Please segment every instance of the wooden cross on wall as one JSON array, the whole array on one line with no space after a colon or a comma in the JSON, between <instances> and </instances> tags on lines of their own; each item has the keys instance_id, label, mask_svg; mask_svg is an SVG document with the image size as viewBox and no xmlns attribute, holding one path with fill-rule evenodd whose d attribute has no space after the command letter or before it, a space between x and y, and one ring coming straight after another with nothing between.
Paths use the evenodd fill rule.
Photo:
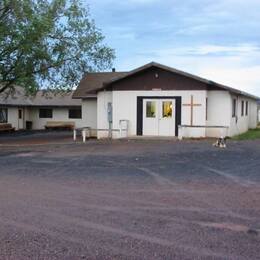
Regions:
<instances>
[{"instance_id":1,"label":"wooden cross on wall","mask_svg":"<svg viewBox=\"0 0 260 260\"><path fill-rule=\"evenodd\" d=\"M190 104L183 104L183 106L185 106L190 107L191 111L190 125L193 126L193 117L194 107L197 107L202 105L203 104L198 104L194 103L194 98L192 94L191 96L191 100Z\"/></svg>"}]
</instances>

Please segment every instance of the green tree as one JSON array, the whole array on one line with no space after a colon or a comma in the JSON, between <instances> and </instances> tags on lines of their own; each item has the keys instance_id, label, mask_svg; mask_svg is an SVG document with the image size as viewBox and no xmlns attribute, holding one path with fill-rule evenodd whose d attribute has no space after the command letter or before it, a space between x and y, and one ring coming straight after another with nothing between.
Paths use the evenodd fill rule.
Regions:
<instances>
[{"instance_id":1,"label":"green tree","mask_svg":"<svg viewBox=\"0 0 260 260\"><path fill-rule=\"evenodd\" d=\"M97 71L111 68L114 57L114 50L108 47L104 43L104 37L91 18L88 11L79 0L0 0L0 93L15 86L22 86L28 93L33 92L42 87L64 90L70 89L78 84L84 72L91 71Z\"/></svg>"}]
</instances>

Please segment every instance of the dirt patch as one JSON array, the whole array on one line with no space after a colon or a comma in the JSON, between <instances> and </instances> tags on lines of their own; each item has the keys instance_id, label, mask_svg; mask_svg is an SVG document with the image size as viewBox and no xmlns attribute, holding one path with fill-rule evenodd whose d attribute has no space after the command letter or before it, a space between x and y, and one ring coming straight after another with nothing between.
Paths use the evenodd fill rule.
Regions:
<instances>
[{"instance_id":1,"label":"dirt patch","mask_svg":"<svg viewBox=\"0 0 260 260\"><path fill-rule=\"evenodd\" d=\"M260 239L258 232L260 224L260 178L259 173L260 143L240 142L231 142L226 150L214 149L209 141L186 141L182 142L162 140L158 141L141 140L119 141L101 141L91 140L84 144L60 144L36 146L8 147L0 147L0 220L1 224L0 241L0 259L88 259L206 259L210 258L225 259L258 259Z\"/></svg>"}]
</instances>

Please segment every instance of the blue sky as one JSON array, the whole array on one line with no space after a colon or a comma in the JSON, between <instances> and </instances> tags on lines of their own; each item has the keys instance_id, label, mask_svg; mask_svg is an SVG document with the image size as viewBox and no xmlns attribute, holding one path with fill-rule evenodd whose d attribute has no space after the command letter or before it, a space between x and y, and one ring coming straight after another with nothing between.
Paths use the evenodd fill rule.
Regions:
<instances>
[{"instance_id":1,"label":"blue sky","mask_svg":"<svg viewBox=\"0 0 260 260\"><path fill-rule=\"evenodd\" d=\"M92 17L106 38L106 43L116 50L116 59L114 65L118 71L130 70L149 62L154 61L186 71L260 96L260 0L152 0L86 0Z\"/></svg>"}]
</instances>

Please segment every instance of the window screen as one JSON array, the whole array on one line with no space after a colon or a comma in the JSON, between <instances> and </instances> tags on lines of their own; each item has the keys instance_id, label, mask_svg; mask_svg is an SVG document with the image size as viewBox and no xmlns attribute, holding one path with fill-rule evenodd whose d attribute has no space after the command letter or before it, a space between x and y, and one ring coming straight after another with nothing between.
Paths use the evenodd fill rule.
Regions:
<instances>
[{"instance_id":1,"label":"window screen","mask_svg":"<svg viewBox=\"0 0 260 260\"><path fill-rule=\"evenodd\" d=\"M73 108L69 109L69 118L72 119L81 119L82 117L82 112L81 108Z\"/></svg>"},{"instance_id":2,"label":"window screen","mask_svg":"<svg viewBox=\"0 0 260 260\"><path fill-rule=\"evenodd\" d=\"M39 118L52 118L53 116L53 110L48 108L41 108L43 109L39 109Z\"/></svg>"}]
</instances>

